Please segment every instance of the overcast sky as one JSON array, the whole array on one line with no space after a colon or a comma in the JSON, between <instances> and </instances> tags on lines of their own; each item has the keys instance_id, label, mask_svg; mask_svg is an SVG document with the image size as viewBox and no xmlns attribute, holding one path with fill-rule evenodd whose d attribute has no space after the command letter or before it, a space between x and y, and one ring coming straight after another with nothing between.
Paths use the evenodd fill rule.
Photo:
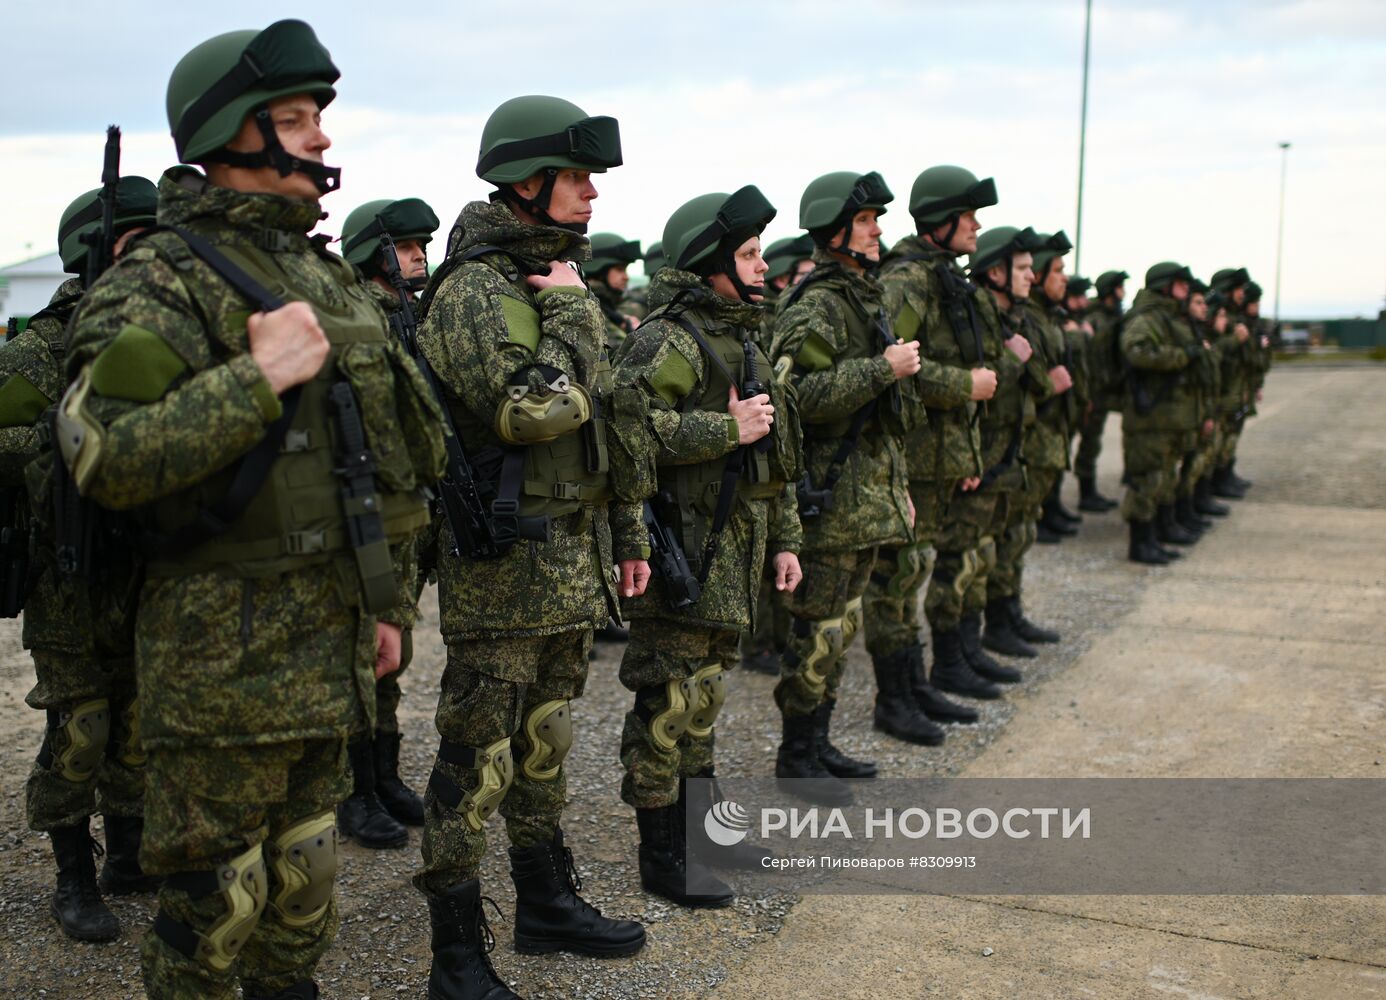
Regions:
<instances>
[{"instance_id":1,"label":"overcast sky","mask_svg":"<svg viewBox=\"0 0 1386 1000\"><path fill-rule=\"evenodd\" d=\"M6 85L0 93L0 265L53 250L59 214L72 197L99 184L104 126L114 121L125 129L123 172L156 177L174 157L163 108L168 73L186 50L213 34L295 16L311 22L344 74L323 125L335 143L326 160L344 168L343 189L325 200L332 234L354 206L373 198L422 196L449 226L463 203L486 192L474 173L480 126L499 101L524 93L553 93L620 120L626 165L600 178L593 228L653 242L673 208L696 194L757 183L781 210L766 239L796 233L799 194L814 175L840 169L881 171L899 199L883 222L888 241L912 229L905 205L914 175L934 163L958 163L997 181L1001 205L982 213L982 223L1074 231L1083 33L1083 0L774 2L495 4L236 2L220 13L140 0L111 5L50 0L6 10ZM1114 266L1139 276L1154 261L1177 258L1205 277L1221 266L1246 266L1273 297L1281 140L1290 141L1281 314L1288 316L1375 315L1386 294L1386 5L1382 0L1095 0L1082 267L1090 276Z\"/></svg>"}]
</instances>

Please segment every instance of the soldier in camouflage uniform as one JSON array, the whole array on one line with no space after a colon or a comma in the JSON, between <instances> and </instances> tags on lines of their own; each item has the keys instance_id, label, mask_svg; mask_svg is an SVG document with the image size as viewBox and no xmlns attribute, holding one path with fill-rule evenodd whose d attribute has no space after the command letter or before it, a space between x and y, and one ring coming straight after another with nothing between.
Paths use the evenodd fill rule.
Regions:
<instances>
[{"instance_id":1,"label":"soldier in camouflage uniform","mask_svg":"<svg viewBox=\"0 0 1386 1000\"><path fill-rule=\"evenodd\" d=\"M1192 390L1196 397L1198 429L1194 438L1183 442L1187 447L1180 460L1174 506L1174 518L1177 524L1197 538L1212 527L1213 521L1199 512L1196 505L1197 484L1205 478L1216 452L1216 407L1220 384L1220 364L1212 343L1214 337L1209 320L1208 286L1195 278L1192 282L1186 310L1194 341L1201 343L1208 356L1206 362L1195 367Z\"/></svg>"},{"instance_id":2,"label":"soldier in camouflage uniform","mask_svg":"<svg viewBox=\"0 0 1386 1000\"><path fill-rule=\"evenodd\" d=\"M642 258L644 274L646 278L645 284L637 288L628 288L624 300L630 314L641 319L648 311L648 294L652 278L664 264L664 258L661 240L649 244Z\"/></svg>"},{"instance_id":3,"label":"soldier in camouflage uniform","mask_svg":"<svg viewBox=\"0 0 1386 1000\"><path fill-rule=\"evenodd\" d=\"M799 479L799 432L767 357L756 344L766 266L760 254L759 234L776 212L754 186L730 194L706 194L684 204L667 221L663 242L671 261L655 278L650 295L651 313L634 335L617 371L617 387L638 390L649 409L650 451L658 457L658 475L650 511L678 543L700 585L700 595L690 603L680 585L657 572L645 596L624 603L632 634L621 665L621 681L636 697L621 734L622 798L636 809L641 839L638 862L645 889L687 906L726 906L734 898L728 886L687 857L685 826L688 816L701 817L713 802L690 800L688 778L713 778L715 722L727 695L727 673L735 664L738 634L752 625L762 563L773 564L772 589L791 595L801 575L797 555L802 533L789 485ZM723 863L758 869L766 853L748 844L718 850Z\"/></svg>"},{"instance_id":4,"label":"soldier in camouflage uniform","mask_svg":"<svg viewBox=\"0 0 1386 1000\"><path fill-rule=\"evenodd\" d=\"M1056 498L1059 479L1069 462L1069 428L1077 425L1078 401L1072 388L1081 380L1081 361L1074 356L1074 338L1083 336L1079 330L1066 331L1062 299L1068 283L1063 271L1063 257L1072 247L1064 233L1037 234L1032 257L1034 280L1030 294L1013 302L1012 318L1019 332L1029 341L1053 392L1037 401L1036 420L1027 428L1023 448L1025 475L1023 488L1011 498L1005 527L997 541L996 560L987 577L986 648L1005 655L1030 658L1037 655L1032 642L1058 642L1059 634L1028 621L1023 612L1023 558L1046 526L1058 537L1075 531L1058 511ZM994 680L1020 680L1019 672L1008 666L982 675ZM976 626L964 619L963 642L976 648Z\"/></svg>"},{"instance_id":5,"label":"soldier in camouflage uniform","mask_svg":"<svg viewBox=\"0 0 1386 1000\"><path fill-rule=\"evenodd\" d=\"M878 173L837 172L811 181L801 199L800 224L815 240L814 269L779 305L771 355L778 365L792 366L803 430L806 474L800 489L804 540L801 559L805 578L790 600L792 622L775 698L784 720L775 773L798 795L827 804L849 803L853 794L838 778L873 776L875 764L850 759L830 744L829 730L847 650L862 625L862 598L880 546L910 543L913 523L903 439L916 405L909 379L920 369L918 342L901 343L891 334L877 277L880 229L877 220L893 196Z\"/></svg>"},{"instance_id":6,"label":"soldier in camouflage uniform","mask_svg":"<svg viewBox=\"0 0 1386 1000\"><path fill-rule=\"evenodd\" d=\"M1223 498L1242 499L1253 483L1235 474L1236 449L1247 418L1254 416L1271 358L1269 338L1258 327L1260 288L1252 282L1245 268L1228 269L1215 272L1211 284L1219 302L1227 308L1232 335L1220 346L1222 385L1221 415L1223 438L1211 484L1212 493ZM1256 292L1254 308L1250 292L1254 287Z\"/></svg>"},{"instance_id":7,"label":"soldier in camouflage uniform","mask_svg":"<svg viewBox=\"0 0 1386 1000\"><path fill-rule=\"evenodd\" d=\"M1212 491L1214 470L1222 450L1223 422L1219 417L1222 398L1222 353L1229 340L1235 345L1235 335L1231 334L1228 310L1218 302L1210 287L1203 285L1208 317L1200 331L1203 340L1209 344L1214 369L1209 373L1211 383L1215 387L1207 401L1205 415L1211 421L1211 431L1202 438L1199 445L1199 476L1193 487L1193 511L1203 519L1224 517L1230 514L1231 507L1218 501Z\"/></svg>"},{"instance_id":8,"label":"soldier in camouflage uniform","mask_svg":"<svg viewBox=\"0 0 1386 1000\"><path fill-rule=\"evenodd\" d=\"M641 305L628 301L626 294L629 280L628 266L642 258L640 241L628 241L614 233L598 233L591 236L592 258L581 265L589 289L597 299L605 320L608 351L613 357L621 344L636 327L645 310Z\"/></svg>"},{"instance_id":9,"label":"soldier in camouflage uniform","mask_svg":"<svg viewBox=\"0 0 1386 1000\"><path fill-rule=\"evenodd\" d=\"M1123 449L1129 487L1121 510L1130 527L1129 559L1143 564L1164 565L1178 556L1160 543L1191 544L1194 538L1173 520L1178 460L1195 445L1199 427L1196 373L1212 364L1212 357L1190 327L1186 309L1193 280L1188 268L1171 261L1152 265L1122 327L1121 342L1123 357L1130 370L1130 386L1123 418Z\"/></svg>"},{"instance_id":10,"label":"soldier in camouflage uniform","mask_svg":"<svg viewBox=\"0 0 1386 1000\"><path fill-rule=\"evenodd\" d=\"M790 619L786 594L775 586L776 574L773 552L769 552L765 561L757 601L754 628L743 633L741 641L741 661L743 669L765 674L777 674L787 639ZM768 268L761 303L762 323L757 333L759 349L768 354L772 340L776 302L785 290L800 281L812 268L813 240L805 234L773 241L763 255ZM772 523L778 515L772 510ZM772 498L771 505L779 503Z\"/></svg>"},{"instance_id":11,"label":"soldier in camouflage uniform","mask_svg":"<svg viewBox=\"0 0 1386 1000\"><path fill-rule=\"evenodd\" d=\"M405 826L423 826L423 801L399 776L400 732L397 715L401 694L399 679L413 659L413 628L402 631L400 668L376 680L376 726L374 732L356 735L348 746L353 776L353 793L338 808L339 831L369 849L401 847L408 842ZM401 274L412 302L428 281L427 248L440 224L430 205L417 198L372 201L353 210L344 222L341 240L342 254L359 272L366 288L388 317L401 310L400 295L385 272L382 227L395 246ZM409 617L416 617L418 599L435 566L436 521L416 536L416 574L411 587L412 609Z\"/></svg>"},{"instance_id":12,"label":"soldier in camouflage uniform","mask_svg":"<svg viewBox=\"0 0 1386 1000\"><path fill-rule=\"evenodd\" d=\"M507 533L492 558L478 558L443 524L439 541L439 602L447 660L436 718L441 740L425 799L423 866L413 882L427 897L433 926L431 996L512 998L489 964L478 874L485 847L485 821L498 808L505 818L517 896L516 947L528 951L570 950L598 956L630 955L644 945L644 929L636 922L607 919L577 895L571 857L560 828L566 785L563 763L573 738L571 704L584 690L593 628L617 613L615 586L627 597L642 593L649 569L638 495L626 489L627 503L610 503L627 484L611 470L630 448L643 455L643 414L614 397L601 310L575 266L591 254L584 234L596 193L590 175L621 164L617 124L558 98L535 96L510 99L492 113L483 131L477 174L497 187L489 201L465 205L449 239L448 254L426 290L419 345L436 373L462 446L481 477L493 529ZM620 435L636 433L634 446Z\"/></svg>"},{"instance_id":13,"label":"soldier in camouflage uniform","mask_svg":"<svg viewBox=\"0 0 1386 1000\"><path fill-rule=\"evenodd\" d=\"M988 364L977 309L982 292L969 282L956 261L977 248L977 210L996 204L995 184L960 167L944 165L927 168L913 182L909 205L917 233L898 242L882 260L885 309L897 338L921 343L921 371L912 379L924 411L906 438L910 493L915 514L913 543L904 546L881 545L867 590L864 606L867 647L876 672L878 692L875 719L877 727L911 743L937 744L945 734L934 722L975 722L977 710L942 697L927 680L919 621L920 594L929 579L937 540L952 505L965 503L982 482L982 448L977 416L996 392L997 374Z\"/></svg>"},{"instance_id":14,"label":"soldier in camouflage uniform","mask_svg":"<svg viewBox=\"0 0 1386 1000\"><path fill-rule=\"evenodd\" d=\"M174 167L159 182L159 230L143 235L87 294L72 321L68 371L77 377L60 405L57 426L65 465L83 495L111 510L128 511L148 560L136 621L136 662L147 764L146 823L141 858L147 871L165 876L154 926L142 941L144 984L151 1000L237 997L305 1000L318 996L312 973L337 931L335 806L348 792L346 737L374 725L374 675L397 667L401 620L410 606L410 535L429 519L422 491L442 473L441 413L349 265L306 236L322 216L319 197L337 186L340 174L320 161L330 142L318 124L339 73L307 24L292 20L215 37L189 52L172 72L167 104L179 160L206 168Z\"/></svg>"},{"instance_id":15,"label":"soldier in camouflage uniform","mask_svg":"<svg viewBox=\"0 0 1386 1000\"><path fill-rule=\"evenodd\" d=\"M1074 460L1074 471L1079 483L1080 492L1079 511L1103 513L1119 506L1118 502L1104 496L1098 491L1096 481L1097 465L1108 415L1111 411L1121 409L1124 390L1124 378L1119 349L1119 335L1125 291L1124 282L1129 276L1125 271L1107 271L1098 276L1094 284L1096 298L1089 306L1085 316L1093 331L1087 346L1086 356L1091 404L1082 422L1080 442Z\"/></svg>"},{"instance_id":16,"label":"soldier in camouflage uniform","mask_svg":"<svg viewBox=\"0 0 1386 1000\"><path fill-rule=\"evenodd\" d=\"M89 576L60 566L54 538L55 518L49 483L51 409L64 392L65 329L99 258L83 240L100 238L103 212L99 189L82 195L65 210L59 228L60 256L67 272L78 275L61 283L47 307L31 318L26 328L0 349L0 454L3 458L3 487L21 511L33 500L33 563L24 594L8 595L24 599L23 641L34 659L36 682L25 702L48 715L44 740L26 786L26 812L30 829L48 832L59 869L50 909L68 935L79 940L111 940L119 934L119 923L101 899L101 891L115 896L153 890L154 884L137 862L143 823L144 756L139 739L139 707L135 689L133 646L134 603L139 584L137 565L128 545L104 546L100 554L84 553L93 563ZM113 217L117 254L134 234L154 223L156 192L150 180L134 176L120 178ZM99 810L104 816L106 855L98 889L89 820Z\"/></svg>"}]
</instances>

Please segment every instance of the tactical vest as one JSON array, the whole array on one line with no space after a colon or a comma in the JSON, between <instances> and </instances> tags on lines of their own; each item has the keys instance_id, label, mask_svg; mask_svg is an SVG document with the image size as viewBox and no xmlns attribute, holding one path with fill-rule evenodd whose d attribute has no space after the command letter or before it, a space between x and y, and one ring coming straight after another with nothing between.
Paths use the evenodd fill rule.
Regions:
<instances>
[{"instance_id":1,"label":"tactical vest","mask_svg":"<svg viewBox=\"0 0 1386 1000\"><path fill-rule=\"evenodd\" d=\"M779 458L781 451L782 419L774 420L764 448L739 446L726 456L694 464L659 467L658 478L661 496L673 498L675 510L661 509L661 519L671 525L677 524L683 549L693 561L704 551L728 462L741 460L745 463L736 485L738 501L764 500L781 494L786 480ZM705 315L693 308L682 313L680 319L693 325L721 364L703 354L704 379L678 404L681 415L700 411L726 413L731 385L727 373L736 379L738 395L746 381L746 346L748 342L755 358L755 375L769 390L773 374L769 361L755 340L755 331L743 331L744 342L732 326L711 324ZM680 323L671 316L657 312L648 318Z\"/></svg>"},{"instance_id":2,"label":"tactical vest","mask_svg":"<svg viewBox=\"0 0 1386 1000\"><path fill-rule=\"evenodd\" d=\"M185 553L160 551L156 540L173 536L225 493L236 465L181 493L156 502L140 514L144 526L156 543L148 568L152 576L175 576L222 569L239 576L267 576L356 556L365 607L380 612L385 572L391 572L388 547L428 523L428 510L421 490L428 485L427 459L414 459L407 427L429 409L417 395L422 387L402 367L403 359L390 342L378 311L347 265L325 258L335 277L341 297L336 304L311 303L331 349L317 376L303 385L291 425L262 485L232 526ZM330 393L340 383L350 384L370 453L375 461L374 492L347 502L343 495L343 434ZM218 245L218 250L263 286L286 301L296 299L270 253L247 245ZM386 545L352 546L349 518L377 511L381 515ZM182 241L170 240L159 244L186 268ZM227 325L244 323L244 316L232 314Z\"/></svg>"},{"instance_id":3,"label":"tactical vest","mask_svg":"<svg viewBox=\"0 0 1386 1000\"><path fill-rule=\"evenodd\" d=\"M608 352L604 344L594 369L583 383L582 372L564 372L573 383L582 384L593 400L593 417L580 427L549 442L524 446L499 445L494 429L452 396L447 400L448 411L480 474L496 483L496 493L504 497L507 472L517 469L519 512L522 516L563 516L587 507L605 505L613 496L609 471L606 406L615 385ZM506 298L506 323L513 331L520 328L540 329L540 313L532 304L533 292L517 272L506 272L500 254L487 254L482 262L499 270L522 298ZM473 448L477 441L490 442L487 446Z\"/></svg>"}]
</instances>

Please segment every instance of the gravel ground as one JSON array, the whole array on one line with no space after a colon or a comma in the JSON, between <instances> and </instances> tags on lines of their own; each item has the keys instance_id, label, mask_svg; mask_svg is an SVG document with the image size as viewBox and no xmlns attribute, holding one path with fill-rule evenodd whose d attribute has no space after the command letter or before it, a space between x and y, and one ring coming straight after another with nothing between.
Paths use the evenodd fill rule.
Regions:
<instances>
[{"instance_id":1,"label":"gravel ground","mask_svg":"<svg viewBox=\"0 0 1386 1000\"><path fill-rule=\"evenodd\" d=\"M502 975L527 999L703 997L727 979L751 949L778 932L797 900L788 895L740 896L732 909L707 912L681 910L641 891L635 867L635 818L618 796L617 736L630 697L615 678L621 647L599 645L585 696L575 706L576 745L569 757L569 805L564 824L590 899L610 915L640 919L649 928L649 944L634 958L606 962L569 956L519 957L509 946L513 901L502 824L495 820L483 883L505 917L492 923L499 942L493 958ZM108 945L78 945L65 938L47 912L53 867L47 838L26 829L22 786L41 736L42 717L22 704L33 675L29 657L20 649L18 622L2 621L0 629L0 912L7 931L0 943L0 997L141 998L137 942L154 915L152 897L113 901L125 933ZM834 739L850 753L874 758L892 776L950 774L985 750L1035 687L1079 657L1096 633L1128 612L1152 572L1123 561L1125 533L1116 513L1089 517L1077 539L1055 547L1037 547L1027 565L1027 609L1035 619L1061 629L1065 640L1025 666L1026 681L1002 702L981 703L981 723L955 729L941 749L913 748L877 733L869 726L874 687L861 643L852 649ZM1354 462L1306 446L1327 424L1370 417L1341 406L1344 398L1380 395L1383 372L1366 368L1275 372L1261 422L1252 425L1238 470L1259 483L1248 502L1265 501L1381 507L1386 504L1386 445L1363 425L1347 438ZM349 843L343 847L339 878L342 930L318 973L326 997L355 999L422 996L428 968L427 909L408 881L418 859L418 831L406 850L370 852ZM769 676L737 673L719 723L719 771L726 776L770 773L779 732ZM420 789L426 780L436 739L430 719L444 654L435 631L436 600L427 594L425 621L416 634L417 660L405 676L403 772ZM1119 421L1109 421L1102 463L1104 492L1116 496L1120 459ZM1297 419L1276 415L1290 405Z\"/></svg>"}]
</instances>

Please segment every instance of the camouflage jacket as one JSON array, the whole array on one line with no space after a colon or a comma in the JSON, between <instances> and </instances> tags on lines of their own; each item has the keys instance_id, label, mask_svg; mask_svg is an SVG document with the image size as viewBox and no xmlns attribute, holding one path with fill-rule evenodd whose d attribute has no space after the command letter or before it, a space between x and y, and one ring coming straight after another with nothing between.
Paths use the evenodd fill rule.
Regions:
<instances>
[{"instance_id":1,"label":"camouflage jacket","mask_svg":"<svg viewBox=\"0 0 1386 1000\"><path fill-rule=\"evenodd\" d=\"M1053 395L1046 367L1037 351L1032 353L1029 361L1022 363L1006 345L1013 337L1020 336L1025 316L1015 307L1003 314L995 296L989 292L977 300L979 318L983 333L984 354L988 365L997 372L997 389L992 399L981 406L979 422L981 436L983 477L989 488L1004 492L1021 488L1024 483L1023 467L1029 429L1036 423L1037 405Z\"/></svg>"},{"instance_id":2,"label":"camouflage jacket","mask_svg":"<svg viewBox=\"0 0 1386 1000\"><path fill-rule=\"evenodd\" d=\"M605 322L606 340L609 354L614 357L618 349L629 333L632 325L631 320L640 318L636 313L631 311L622 294L616 291L598 278L586 278L588 288L596 299Z\"/></svg>"},{"instance_id":3,"label":"camouflage jacket","mask_svg":"<svg viewBox=\"0 0 1386 1000\"><path fill-rule=\"evenodd\" d=\"M660 493L676 499L680 482L692 471L696 480L719 484L725 463L739 448L737 424L726 411L725 378L714 379L716 368L685 327L662 311L677 295L691 304L680 314L714 347L720 338L754 342L761 322L761 307L727 299L709 291L697 275L667 267L660 270L650 291L651 314L630 339L616 375L617 387L637 387L649 402L649 428L656 452ZM706 573L699 602L677 611L669 609L661 579L656 575L645 597L623 602L626 617L675 617L707 626L738 631L752 626L765 552L798 551L803 540L795 502L791 502L793 469L786 476L767 483L765 490L776 488L784 502L745 491L732 506L730 518L717 541L714 558ZM796 454L799 431L786 398L790 390L773 379L767 366L756 373L770 392L776 425L766 448L775 449L781 435L789 436L789 449ZM705 505L678 510L681 522L698 521L695 531L675 524L678 533L702 541L712 520ZM702 552L695 544L688 556L696 570ZM738 368L731 373L740 380L746 374Z\"/></svg>"},{"instance_id":4,"label":"camouflage jacket","mask_svg":"<svg viewBox=\"0 0 1386 1000\"><path fill-rule=\"evenodd\" d=\"M83 292L82 279L67 278L54 293L48 306L35 315L20 334L0 347L0 487L24 487L25 467L40 454L39 420L61 396L66 387L63 366L66 325Z\"/></svg>"},{"instance_id":5,"label":"camouflage jacket","mask_svg":"<svg viewBox=\"0 0 1386 1000\"><path fill-rule=\"evenodd\" d=\"M777 366L792 364L804 442L804 464L813 487L821 489L829 478L833 457L849 434L854 417L868 404L873 407L854 446L842 461L833 492L833 508L804 523L804 551L855 551L883 544L902 544L911 540L913 527L909 518L908 471L903 442L918 404L910 380L898 381L883 353L884 345L875 326L887 327L880 282L870 275L846 269L825 251L818 250L813 281L804 280L777 315L771 355Z\"/></svg>"},{"instance_id":6,"label":"camouflage jacket","mask_svg":"<svg viewBox=\"0 0 1386 1000\"><path fill-rule=\"evenodd\" d=\"M610 376L603 316L595 297L582 286L554 286L537 292L519 274L508 253L532 270L546 274L551 260L579 261L590 257L590 245L580 236L557 227L526 225L502 203L473 202L464 207L457 222L463 235L448 248L450 257L480 246L494 246L505 253L489 253L448 269L446 260L425 295L428 305L419 330L420 348L435 371L465 450L473 458L502 452L504 445L493 426L510 377L525 369L533 388L541 387L537 364L552 366L589 390L600 389L599 380ZM551 520L551 542L519 542L501 559L465 560L451 556L452 536L446 523L440 530L439 592L442 633L450 639L500 635L535 636L595 626L617 611L613 559L639 559L648 553L639 503L590 504Z\"/></svg>"},{"instance_id":7,"label":"camouflage jacket","mask_svg":"<svg viewBox=\"0 0 1386 1000\"><path fill-rule=\"evenodd\" d=\"M1130 369L1129 382L1130 386L1123 415L1123 430L1131 432L1186 432L1196 429L1200 422L1199 384L1211 384L1213 357L1195 336L1185 310L1173 298L1143 288L1137 294L1123 326L1121 342L1123 356Z\"/></svg>"},{"instance_id":8,"label":"camouflage jacket","mask_svg":"<svg viewBox=\"0 0 1386 1000\"><path fill-rule=\"evenodd\" d=\"M1095 407L1108 410L1120 408L1125 390L1125 383L1119 336L1125 314L1118 308L1112 308L1099 300L1090 306L1085 316L1092 326L1093 332L1086 353L1091 394Z\"/></svg>"},{"instance_id":9,"label":"camouflage jacket","mask_svg":"<svg viewBox=\"0 0 1386 1000\"><path fill-rule=\"evenodd\" d=\"M985 364L985 354L969 365L963 350L977 353L975 343L962 343L945 311L945 289L938 268L946 268L959 289L971 288L970 318L984 293L969 284L953 254L940 249L913 235L898 242L884 258L882 269L885 308L899 339L921 341L921 370L912 381L926 411L906 437L906 450L911 479L949 481L982 475L982 456L976 404L971 400L972 368ZM977 339L982 335L978 321Z\"/></svg>"},{"instance_id":10,"label":"camouflage jacket","mask_svg":"<svg viewBox=\"0 0 1386 1000\"><path fill-rule=\"evenodd\" d=\"M1069 438L1076 428L1078 415L1075 393L1079 383L1081 369L1072 356L1072 350L1063 330L1058 313L1044 301L1042 291L1036 290L1016 309L1022 332L1032 344L1035 356L1046 371L1061 365L1068 368L1074 380L1074 388L1065 393L1049 396L1038 404L1036 421L1028 431L1024 451L1027 465L1035 469L1062 470L1069 466Z\"/></svg>"}]
</instances>

